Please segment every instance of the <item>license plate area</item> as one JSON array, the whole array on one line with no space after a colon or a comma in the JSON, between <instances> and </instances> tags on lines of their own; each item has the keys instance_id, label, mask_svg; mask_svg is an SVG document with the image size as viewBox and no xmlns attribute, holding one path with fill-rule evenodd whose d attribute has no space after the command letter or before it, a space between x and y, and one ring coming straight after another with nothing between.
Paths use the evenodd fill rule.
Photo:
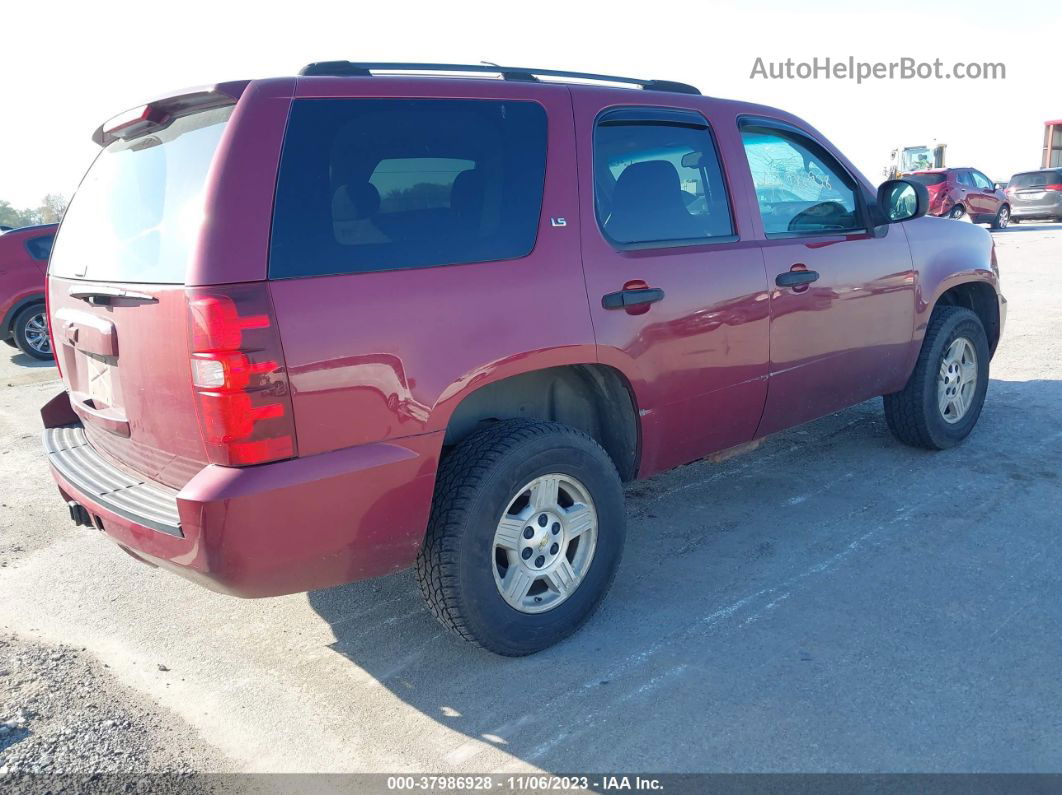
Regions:
<instances>
[{"instance_id":1,"label":"license plate area","mask_svg":"<svg viewBox=\"0 0 1062 795\"><path fill-rule=\"evenodd\" d=\"M114 408L118 406L116 396L117 366L113 359L82 353L86 384L86 393L94 409Z\"/></svg>"}]
</instances>

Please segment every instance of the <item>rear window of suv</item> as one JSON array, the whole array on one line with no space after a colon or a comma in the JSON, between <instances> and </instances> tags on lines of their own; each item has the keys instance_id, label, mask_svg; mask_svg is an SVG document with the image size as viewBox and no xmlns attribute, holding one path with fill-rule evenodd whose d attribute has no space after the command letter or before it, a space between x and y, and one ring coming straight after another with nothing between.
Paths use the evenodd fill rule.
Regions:
<instances>
[{"instance_id":1,"label":"rear window of suv","mask_svg":"<svg viewBox=\"0 0 1062 795\"><path fill-rule=\"evenodd\" d=\"M940 173L935 173L931 174L913 174L905 175L903 179L911 180L922 184L926 186L930 186L940 184L945 181L945 175Z\"/></svg>"},{"instance_id":2,"label":"rear window of suv","mask_svg":"<svg viewBox=\"0 0 1062 795\"><path fill-rule=\"evenodd\" d=\"M208 172L223 131L234 105L179 117L163 129L126 141L115 141L104 148L86 174L67 211L51 257L50 273L61 277L124 282L183 284L203 215L203 193Z\"/></svg>"},{"instance_id":3,"label":"rear window of suv","mask_svg":"<svg viewBox=\"0 0 1062 795\"><path fill-rule=\"evenodd\" d=\"M525 101L405 99L306 99L294 101L280 165L274 212L269 268L270 278L288 278L515 259L529 254L535 245L541 209L546 161L546 113L539 104Z\"/></svg>"},{"instance_id":4,"label":"rear window of suv","mask_svg":"<svg viewBox=\"0 0 1062 795\"><path fill-rule=\"evenodd\" d=\"M1062 171L1041 171L1018 174L1013 177L1009 184L1010 188L1027 188L1042 187L1048 185L1053 185L1062 184Z\"/></svg>"}]
</instances>

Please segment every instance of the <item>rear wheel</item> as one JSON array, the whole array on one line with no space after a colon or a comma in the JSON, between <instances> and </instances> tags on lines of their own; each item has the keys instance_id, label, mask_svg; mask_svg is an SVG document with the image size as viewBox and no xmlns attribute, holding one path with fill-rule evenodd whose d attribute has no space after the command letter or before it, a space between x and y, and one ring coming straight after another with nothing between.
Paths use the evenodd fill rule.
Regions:
<instances>
[{"instance_id":1,"label":"rear wheel","mask_svg":"<svg viewBox=\"0 0 1062 795\"><path fill-rule=\"evenodd\" d=\"M964 208L961 204L957 204L948 212L947 217L953 219L960 219L964 216L965 212Z\"/></svg>"},{"instance_id":2,"label":"rear wheel","mask_svg":"<svg viewBox=\"0 0 1062 795\"><path fill-rule=\"evenodd\" d=\"M961 442L973 429L981 413L988 384L990 354L986 334L978 316L970 309L943 305L934 311L913 373L903 391L884 396L884 409L888 426L897 439L908 445L937 450L947 449Z\"/></svg>"},{"instance_id":3,"label":"rear wheel","mask_svg":"<svg viewBox=\"0 0 1062 795\"><path fill-rule=\"evenodd\" d=\"M25 354L39 360L45 360L53 358L44 304L29 307L23 310L17 317L13 326L15 344Z\"/></svg>"},{"instance_id":4,"label":"rear wheel","mask_svg":"<svg viewBox=\"0 0 1062 795\"><path fill-rule=\"evenodd\" d=\"M612 460L592 438L570 427L550 422L516 420L496 423L468 436L440 465L429 528L417 564L417 578L430 610L444 626L471 642L505 656L520 656L537 652L569 636L591 616L610 587L620 559L625 536L625 515L621 482Z\"/></svg>"},{"instance_id":5,"label":"rear wheel","mask_svg":"<svg viewBox=\"0 0 1062 795\"><path fill-rule=\"evenodd\" d=\"M991 225L993 229L1005 229L1009 224L1011 220L1011 212L1009 206L1002 205Z\"/></svg>"}]
</instances>

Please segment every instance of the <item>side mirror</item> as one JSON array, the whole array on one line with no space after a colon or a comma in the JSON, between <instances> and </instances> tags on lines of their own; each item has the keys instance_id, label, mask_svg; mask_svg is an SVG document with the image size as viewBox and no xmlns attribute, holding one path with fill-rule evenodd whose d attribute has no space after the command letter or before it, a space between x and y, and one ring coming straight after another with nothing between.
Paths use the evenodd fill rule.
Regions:
<instances>
[{"instance_id":1,"label":"side mirror","mask_svg":"<svg viewBox=\"0 0 1062 795\"><path fill-rule=\"evenodd\" d=\"M901 179L894 179L882 183L878 190L877 201L886 223L897 223L921 217L927 214L929 206L929 196L927 188L922 184L913 180Z\"/></svg>"}]
</instances>

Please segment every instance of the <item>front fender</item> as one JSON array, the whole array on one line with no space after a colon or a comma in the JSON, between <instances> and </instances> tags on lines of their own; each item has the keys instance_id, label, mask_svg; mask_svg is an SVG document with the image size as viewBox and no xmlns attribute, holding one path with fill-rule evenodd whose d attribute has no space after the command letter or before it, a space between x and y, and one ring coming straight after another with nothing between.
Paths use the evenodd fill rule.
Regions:
<instances>
[{"instance_id":1,"label":"front fender","mask_svg":"<svg viewBox=\"0 0 1062 795\"><path fill-rule=\"evenodd\" d=\"M914 342L920 345L933 310L944 293L958 285L971 282L987 283L998 296L999 290L999 275L993 256L993 241L988 231L975 224L929 216L902 224L909 242L916 275Z\"/></svg>"}]
</instances>

